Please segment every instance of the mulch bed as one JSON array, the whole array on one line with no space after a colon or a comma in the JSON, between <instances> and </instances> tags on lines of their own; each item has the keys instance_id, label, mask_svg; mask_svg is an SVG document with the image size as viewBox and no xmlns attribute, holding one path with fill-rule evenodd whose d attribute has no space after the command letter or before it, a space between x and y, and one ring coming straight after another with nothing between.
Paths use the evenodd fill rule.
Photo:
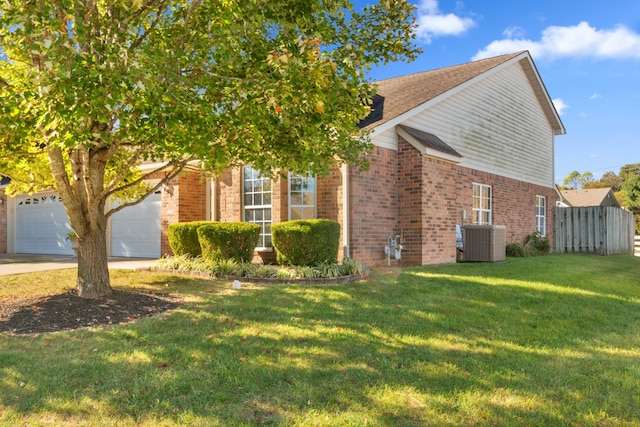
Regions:
<instances>
[{"instance_id":1,"label":"mulch bed","mask_svg":"<svg viewBox=\"0 0 640 427\"><path fill-rule=\"evenodd\" d=\"M77 329L105 325L112 325L134 320L176 308L180 305L181 301L177 298L166 295L140 292L113 291L111 295L97 299L80 298L74 292L27 299L7 299L0 301L0 333L6 332L18 335L26 335Z\"/></svg>"}]
</instances>

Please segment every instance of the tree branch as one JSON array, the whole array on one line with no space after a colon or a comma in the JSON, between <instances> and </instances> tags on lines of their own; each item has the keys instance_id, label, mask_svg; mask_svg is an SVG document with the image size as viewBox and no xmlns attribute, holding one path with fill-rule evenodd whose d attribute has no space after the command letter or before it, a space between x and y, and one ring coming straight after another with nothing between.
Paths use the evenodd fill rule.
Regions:
<instances>
[{"instance_id":1,"label":"tree branch","mask_svg":"<svg viewBox=\"0 0 640 427\"><path fill-rule=\"evenodd\" d=\"M124 176L130 171L130 169L137 165L141 155L150 147L151 143L146 143L139 146L132 154L129 158L127 162L121 167L118 173L104 188L103 195L107 197L115 191L119 191L117 186L118 183L123 180Z\"/></svg>"},{"instance_id":2,"label":"tree branch","mask_svg":"<svg viewBox=\"0 0 640 427\"><path fill-rule=\"evenodd\" d=\"M127 207L137 205L147 196L153 193L163 185L177 176L183 171L189 160L186 159L178 161L178 160L171 161L161 167L154 170L142 176L138 179L121 187L115 189L107 194L110 196L118 192L139 184L155 174L168 169L171 171L161 179L159 182L148 190L144 196L139 197L133 201L127 201L116 207L109 210L105 215L107 218L121 210Z\"/></svg>"},{"instance_id":3,"label":"tree branch","mask_svg":"<svg viewBox=\"0 0 640 427\"><path fill-rule=\"evenodd\" d=\"M133 42L128 49L128 53L132 53L146 40L149 35L156 27L162 18L164 18L165 10L167 4L165 0L159 3L159 4L155 19L154 19L149 27L135 40ZM147 10L151 10L151 5L150 5Z\"/></svg>"}]
</instances>

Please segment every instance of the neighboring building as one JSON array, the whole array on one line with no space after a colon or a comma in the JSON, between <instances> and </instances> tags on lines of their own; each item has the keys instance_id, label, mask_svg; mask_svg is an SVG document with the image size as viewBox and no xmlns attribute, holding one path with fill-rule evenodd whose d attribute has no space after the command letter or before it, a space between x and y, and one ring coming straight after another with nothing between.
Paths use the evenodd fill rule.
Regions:
<instances>
[{"instance_id":1,"label":"neighboring building","mask_svg":"<svg viewBox=\"0 0 640 427\"><path fill-rule=\"evenodd\" d=\"M585 207L608 206L621 207L615 196L611 188L590 188L592 189L570 190L559 190L561 199L557 202L559 207Z\"/></svg>"},{"instance_id":2,"label":"neighboring building","mask_svg":"<svg viewBox=\"0 0 640 427\"><path fill-rule=\"evenodd\" d=\"M335 168L324 178L292 176L271 181L249 166L228 170L215 180L209 180L194 171L184 174L167 184L158 196L159 207L144 214L137 213L132 217L152 218L160 223L157 254L169 252L166 230L169 223L207 218L218 221L248 221L260 224L263 230L257 252L266 262L274 259L271 243L271 224L297 218L326 218L340 221L342 254L358 259L368 265L386 264L384 249L390 236L401 235L403 246L401 264L426 264L456 262L456 226L472 223L506 225L507 241L521 242L525 236L537 230L552 238L553 211L558 195L554 186L554 137L566 132L528 52L520 52L451 67L380 81L372 115L362 124L372 131L373 150L368 156L371 166L366 172L344 165ZM10 221L10 238L20 242L23 211L17 210ZM126 222L117 225L114 217L111 235L126 226ZM111 248L128 248L132 243L114 244L112 236ZM8 249L16 251L17 244L11 242Z\"/></svg>"}]
</instances>

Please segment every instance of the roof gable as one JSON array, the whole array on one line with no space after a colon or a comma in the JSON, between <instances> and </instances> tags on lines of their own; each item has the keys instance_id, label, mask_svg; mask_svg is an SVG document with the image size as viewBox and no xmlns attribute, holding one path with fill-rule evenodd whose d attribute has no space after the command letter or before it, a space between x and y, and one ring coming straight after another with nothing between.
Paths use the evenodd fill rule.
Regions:
<instances>
[{"instance_id":1,"label":"roof gable","mask_svg":"<svg viewBox=\"0 0 640 427\"><path fill-rule=\"evenodd\" d=\"M498 56L468 63L389 79L377 82L378 92L385 100L381 120L368 124L368 128L377 131L384 131L400 123L408 117L416 114L433 104L506 67L519 62L522 66L538 100L555 134L565 134L565 129L531 58L527 50L517 53Z\"/></svg>"},{"instance_id":2,"label":"roof gable","mask_svg":"<svg viewBox=\"0 0 640 427\"><path fill-rule=\"evenodd\" d=\"M577 207L611 206L620 206L616 199L611 188L590 188L592 189L572 190L559 190L564 202L570 206Z\"/></svg>"}]
</instances>

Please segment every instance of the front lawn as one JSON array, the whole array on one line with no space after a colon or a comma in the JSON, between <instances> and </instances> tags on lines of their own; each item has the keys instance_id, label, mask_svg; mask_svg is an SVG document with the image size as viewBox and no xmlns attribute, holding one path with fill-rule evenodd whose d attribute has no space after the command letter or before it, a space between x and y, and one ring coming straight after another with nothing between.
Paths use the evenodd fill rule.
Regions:
<instances>
[{"instance_id":1,"label":"front lawn","mask_svg":"<svg viewBox=\"0 0 640 427\"><path fill-rule=\"evenodd\" d=\"M176 310L120 325L31 336L0 335L0 425L160 425L236 426L241 425L349 426L536 425L640 425L640 257L553 255L544 257L512 259L503 264L466 264L374 271L367 280L342 285L260 285L244 283L241 290L232 290L230 282L148 272L112 271L113 286L119 289L141 288L180 296L185 302ZM0 302L29 293L44 294L73 287L75 270L2 277L0 284Z\"/></svg>"}]
</instances>

